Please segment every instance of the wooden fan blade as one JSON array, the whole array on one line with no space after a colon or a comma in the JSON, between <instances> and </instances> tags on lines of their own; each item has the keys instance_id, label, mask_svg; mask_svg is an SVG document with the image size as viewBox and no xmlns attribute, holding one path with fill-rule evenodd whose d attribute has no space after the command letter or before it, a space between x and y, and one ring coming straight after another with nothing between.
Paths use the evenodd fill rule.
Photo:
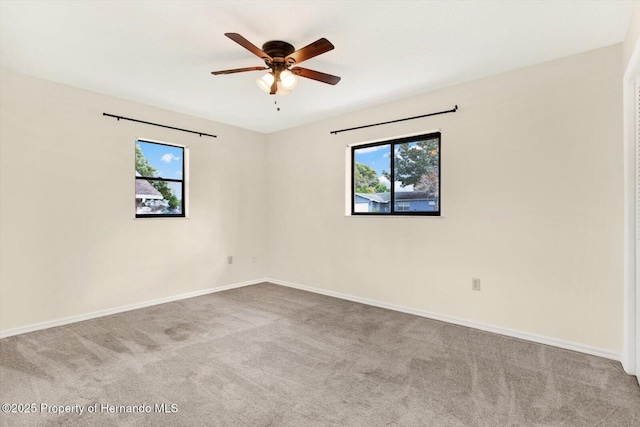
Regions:
<instances>
[{"instance_id":1,"label":"wooden fan blade","mask_svg":"<svg viewBox=\"0 0 640 427\"><path fill-rule=\"evenodd\" d=\"M269 70L269 68L267 67L245 67L247 68L242 68L225 70L215 71L211 72L211 74L216 75L220 75L236 73L249 71L264 70Z\"/></svg>"},{"instance_id":2,"label":"wooden fan blade","mask_svg":"<svg viewBox=\"0 0 640 427\"><path fill-rule=\"evenodd\" d=\"M242 36L236 33L225 33L225 37L226 36L254 54L262 59L271 61L273 59L260 49L254 45Z\"/></svg>"},{"instance_id":3,"label":"wooden fan blade","mask_svg":"<svg viewBox=\"0 0 640 427\"><path fill-rule=\"evenodd\" d=\"M326 52L334 49L334 44L333 46L326 38L322 38L298 50L287 56L285 59L288 64L295 63L300 63L304 61Z\"/></svg>"},{"instance_id":4,"label":"wooden fan blade","mask_svg":"<svg viewBox=\"0 0 640 427\"><path fill-rule=\"evenodd\" d=\"M336 85L341 79L340 77L316 71L300 67L295 67L291 69L292 73L299 76L311 79L332 85Z\"/></svg>"}]
</instances>

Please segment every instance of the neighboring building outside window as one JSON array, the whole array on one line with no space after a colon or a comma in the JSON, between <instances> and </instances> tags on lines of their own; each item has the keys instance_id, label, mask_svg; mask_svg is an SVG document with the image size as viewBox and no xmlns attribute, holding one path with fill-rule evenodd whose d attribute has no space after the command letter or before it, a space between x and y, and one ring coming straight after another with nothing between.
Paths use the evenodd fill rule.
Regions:
<instances>
[{"instance_id":1,"label":"neighboring building outside window","mask_svg":"<svg viewBox=\"0 0 640 427\"><path fill-rule=\"evenodd\" d=\"M148 141L140 139L135 142L135 214L137 218L156 217L185 217L185 147L171 144Z\"/></svg>"},{"instance_id":2,"label":"neighboring building outside window","mask_svg":"<svg viewBox=\"0 0 640 427\"><path fill-rule=\"evenodd\" d=\"M386 141L359 145L351 147L352 215L413 215L440 216L440 158L441 136L440 132L436 132L414 136L398 138Z\"/></svg>"}]
</instances>

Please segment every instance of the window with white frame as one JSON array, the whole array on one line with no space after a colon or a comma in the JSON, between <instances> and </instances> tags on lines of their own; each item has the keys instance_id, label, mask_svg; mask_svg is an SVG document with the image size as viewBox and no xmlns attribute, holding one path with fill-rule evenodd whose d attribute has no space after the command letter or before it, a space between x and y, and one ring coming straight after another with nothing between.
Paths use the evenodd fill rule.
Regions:
<instances>
[{"instance_id":1,"label":"window with white frame","mask_svg":"<svg viewBox=\"0 0 640 427\"><path fill-rule=\"evenodd\" d=\"M410 209L410 203L405 201L398 201L397 203L396 201L397 210L400 211L409 211Z\"/></svg>"}]
</instances>

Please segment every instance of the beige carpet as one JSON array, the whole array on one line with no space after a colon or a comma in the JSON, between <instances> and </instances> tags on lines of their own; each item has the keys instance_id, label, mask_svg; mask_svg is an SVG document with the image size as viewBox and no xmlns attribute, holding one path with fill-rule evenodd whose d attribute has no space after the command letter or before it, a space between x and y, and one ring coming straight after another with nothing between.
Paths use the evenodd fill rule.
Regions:
<instances>
[{"instance_id":1,"label":"beige carpet","mask_svg":"<svg viewBox=\"0 0 640 427\"><path fill-rule=\"evenodd\" d=\"M35 404L36 413L1 413L1 425L297 426L482 426L537 425L640 426L640 390L634 378L626 375L617 362L408 315L269 284L260 284L0 340L0 403ZM152 413L109 413L104 404L125 412L141 406ZM55 414L56 405L68 405L67 411L83 409L83 413ZM165 414L154 407L165 403Z\"/></svg>"}]
</instances>

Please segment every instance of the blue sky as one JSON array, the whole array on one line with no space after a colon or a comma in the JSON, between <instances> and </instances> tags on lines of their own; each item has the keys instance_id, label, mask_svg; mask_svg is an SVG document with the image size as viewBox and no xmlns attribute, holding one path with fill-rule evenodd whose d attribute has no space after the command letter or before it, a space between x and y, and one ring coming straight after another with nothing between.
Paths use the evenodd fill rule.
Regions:
<instances>
[{"instance_id":1,"label":"blue sky","mask_svg":"<svg viewBox=\"0 0 640 427\"><path fill-rule=\"evenodd\" d=\"M152 166L158 170L157 177L176 179L182 179L183 148L145 142L141 141L137 141L136 143L141 149L145 157Z\"/></svg>"},{"instance_id":2,"label":"blue sky","mask_svg":"<svg viewBox=\"0 0 640 427\"><path fill-rule=\"evenodd\" d=\"M372 168L376 173L380 182L390 188L389 182L386 178L382 176L382 171L390 172L390 163L391 145L380 145L376 146L356 149L354 153L355 161L366 165ZM400 182L395 182L395 191L413 191L413 185L402 187L400 186ZM409 145L416 145L416 143L412 143Z\"/></svg>"},{"instance_id":3,"label":"blue sky","mask_svg":"<svg viewBox=\"0 0 640 427\"><path fill-rule=\"evenodd\" d=\"M368 147L355 150L355 161L366 165L375 170L379 178L382 174L382 171L390 172L390 155L391 145L382 145L378 146Z\"/></svg>"}]
</instances>

